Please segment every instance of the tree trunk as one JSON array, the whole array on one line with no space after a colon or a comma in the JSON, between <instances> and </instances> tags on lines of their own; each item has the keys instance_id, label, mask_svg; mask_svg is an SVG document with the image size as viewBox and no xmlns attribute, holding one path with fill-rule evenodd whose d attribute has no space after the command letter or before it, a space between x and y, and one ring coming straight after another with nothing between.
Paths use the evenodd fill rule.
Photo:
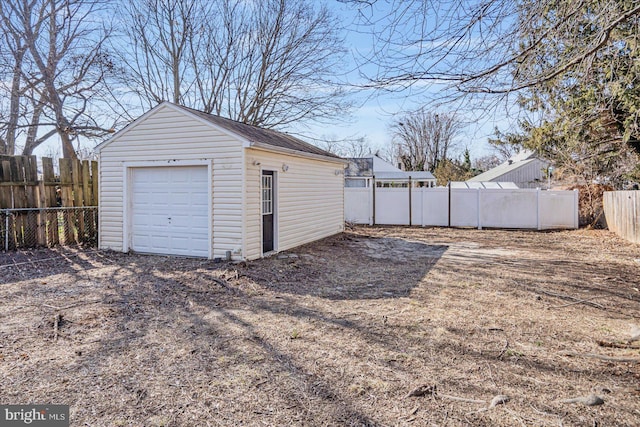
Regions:
<instances>
[{"instance_id":1,"label":"tree trunk","mask_svg":"<svg viewBox=\"0 0 640 427\"><path fill-rule=\"evenodd\" d=\"M9 121L7 125L5 144L5 154L10 155L15 155L15 144L17 128L20 115L20 85L22 73L21 71L23 59L25 52L25 48L19 48L13 56L15 61L14 65L10 99Z\"/></svg>"},{"instance_id":2,"label":"tree trunk","mask_svg":"<svg viewBox=\"0 0 640 427\"><path fill-rule=\"evenodd\" d=\"M60 136L62 144L63 154L63 158L76 159L78 158L74 148L73 147L69 133L63 130L59 130L58 132Z\"/></svg>"}]
</instances>

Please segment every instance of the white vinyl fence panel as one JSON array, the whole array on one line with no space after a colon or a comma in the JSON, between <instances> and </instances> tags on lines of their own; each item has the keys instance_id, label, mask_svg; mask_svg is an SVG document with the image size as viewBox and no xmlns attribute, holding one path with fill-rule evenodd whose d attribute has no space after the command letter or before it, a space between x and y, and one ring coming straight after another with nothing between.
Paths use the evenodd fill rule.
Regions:
<instances>
[{"instance_id":1,"label":"white vinyl fence panel","mask_svg":"<svg viewBox=\"0 0 640 427\"><path fill-rule=\"evenodd\" d=\"M372 188L346 187L344 190L345 193L344 198L345 221L358 224L366 224L373 225L373 205Z\"/></svg>"},{"instance_id":2,"label":"white vinyl fence panel","mask_svg":"<svg viewBox=\"0 0 640 427\"><path fill-rule=\"evenodd\" d=\"M478 221L478 200L477 196L480 189L451 189L450 196L451 215L450 216L450 226L459 227L477 227Z\"/></svg>"},{"instance_id":3,"label":"white vinyl fence panel","mask_svg":"<svg viewBox=\"0 0 640 427\"><path fill-rule=\"evenodd\" d=\"M514 190L487 189L480 191L478 189L476 197L479 209L478 218L475 226L479 227L502 228L515 228L534 229L538 227L537 191L523 190Z\"/></svg>"},{"instance_id":4,"label":"white vinyl fence panel","mask_svg":"<svg viewBox=\"0 0 640 427\"><path fill-rule=\"evenodd\" d=\"M345 218L351 222L365 224L438 226L537 229L571 229L578 228L578 191L542 191L538 189L491 189L427 188L412 188L410 197L408 188L345 188ZM371 216L375 208L375 216Z\"/></svg>"},{"instance_id":5,"label":"white vinyl fence panel","mask_svg":"<svg viewBox=\"0 0 640 427\"><path fill-rule=\"evenodd\" d=\"M579 220L578 191L543 191L539 192L540 198L539 208L540 222L540 229L552 229L556 228L565 229L571 229L578 228Z\"/></svg>"},{"instance_id":6,"label":"white vinyl fence panel","mask_svg":"<svg viewBox=\"0 0 640 427\"><path fill-rule=\"evenodd\" d=\"M400 225L409 225L409 188L375 188L375 224Z\"/></svg>"},{"instance_id":7,"label":"white vinyl fence panel","mask_svg":"<svg viewBox=\"0 0 640 427\"><path fill-rule=\"evenodd\" d=\"M412 191L412 225L433 226L448 226L449 222L449 193L447 188L414 188Z\"/></svg>"}]
</instances>

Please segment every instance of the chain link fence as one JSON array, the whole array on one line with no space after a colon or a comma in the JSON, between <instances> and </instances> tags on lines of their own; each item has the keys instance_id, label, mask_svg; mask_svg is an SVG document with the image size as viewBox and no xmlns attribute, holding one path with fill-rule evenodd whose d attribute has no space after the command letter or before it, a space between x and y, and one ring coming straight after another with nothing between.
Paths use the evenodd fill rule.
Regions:
<instances>
[{"instance_id":1,"label":"chain link fence","mask_svg":"<svg viewBox=\"0 0 640 427\"><path fill-rule=\"evenodd\" d=\"M67 207L55 208L0 209L0 250L7 251L38 247L51 247L59 245L76 245L97 246L98 238L98 206L71 208Z\"/></svg>"}]
</instances>

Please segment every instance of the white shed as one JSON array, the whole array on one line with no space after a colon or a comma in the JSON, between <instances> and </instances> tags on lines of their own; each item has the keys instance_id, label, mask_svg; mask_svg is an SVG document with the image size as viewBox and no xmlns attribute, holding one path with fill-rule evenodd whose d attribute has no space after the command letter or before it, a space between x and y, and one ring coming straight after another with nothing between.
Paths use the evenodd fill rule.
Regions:
<instances>
[{"instance_id":1,"label":"white shed","mask_svg":"<svg viewBox=\"0 0 640 427\"><path fill-rule=\"evenodd\" d=\"M151 110L98 146L100 179L99 202L99 246L103 249L213 258L256 259L268 254L288 249L341 232L344 227L344 173L345 161L334 155L286 134L255 127L165 102Z\"/></svg>"}]
</instances>

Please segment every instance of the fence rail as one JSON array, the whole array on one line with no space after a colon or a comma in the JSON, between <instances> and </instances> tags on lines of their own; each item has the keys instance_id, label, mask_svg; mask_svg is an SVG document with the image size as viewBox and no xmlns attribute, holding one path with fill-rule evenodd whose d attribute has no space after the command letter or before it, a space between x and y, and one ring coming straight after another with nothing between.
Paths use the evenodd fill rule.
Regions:
<instances>
[{"instance_id":1,"label":"fence rail","mask_svg":"<svg viewBox=\"0 0 640 427\"><path fill-rule=\"evenodd\" d=\"M635 243L640 243L640 191L612 191L604 192L603 197L603 204L606 221L609 229L625 239Z\"/></svg>"},{"instance_id":2,"label":"fence rail","mask_svg":"<svg viewBox=\"0 0 640 427\"><path fill-rule=\"evenodd\" d=\"M10 156L0 155L0 209L67 207L97 206L98 202L98 166L96 161L83 161L72 159L58 159L59 176L55 176L53 159L45 157L41 158L41 175L38 171L38 162L35 156Z\"/></svg>"},{"instance_id":3,"label":"fence rail","mask_svg":"<svg viewBox=\"0 0 640 427\"><path fill-rule=\"evenodd\" d=\"M97 246L98 226L98 210L96 205L88 207L64 207L0 209L0 249L5 251L38 247L50 247L60 245L75 245L80 244L90 246Z\"/></svg>"},{"instance_id":4,"label":"fence rail","mask_svg":"<svg viewBox=\"0 0 640 427\"><path fill-rule=\"evenodd\" d=\"M58 159L59 176L55 174L53 158L43 157L39 163L35 156L14 156L0 155L0 249L5 251L28 248L78 244L93 245L97 244L98 167L95 161L68 159Z\"/></svg>"}]
</instances>

